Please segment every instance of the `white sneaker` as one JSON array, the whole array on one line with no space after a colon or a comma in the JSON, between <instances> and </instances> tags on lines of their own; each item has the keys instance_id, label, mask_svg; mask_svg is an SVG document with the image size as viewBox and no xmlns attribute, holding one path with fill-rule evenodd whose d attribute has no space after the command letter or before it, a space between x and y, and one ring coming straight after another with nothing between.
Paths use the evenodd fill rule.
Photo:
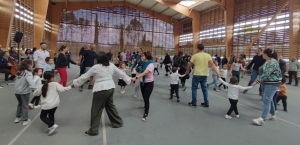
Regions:
<instances>
[{"instance_id":1,"label":"white sneaker","mask_svg":"<svg viewBox=\"0 0 300 145\"><path fill-rule=\"evenodd\" d=\"M238 115L236 115L236 118L239 119L241 117Z\"/></svg>"},{"instance_id":2,"label":"white sneaker","mask_svg":"<svg viewBox=\"0 0 300 145\"><path fill-rule=\"evenodd\" d=\"M30 103L28 106L31 110L32 109L34 108L33 104Z\"/></svg>"},{"instance_id":3,"label":"white sneaker","mask_svg":"<svg viewBox=\"0 0 300 145\"><path fill-rule=\"evenodd\" d=\"M126 92L123 90L122 89L121 94L124 94Z\"/></svg>"},{"instance_id":4,"label":"white sneaker","mask_svg":"<svg viewBox=\"0 0 300 145\"><path fill-rule=\"evenodd\" d=\"M17 118L13 121L16 123L19 123L21 120L21 118Z\"/></svg>"},{"instance_id":5,"label":"white sneaker","mask_svg":"<svg viewBox=\"0 0 300 145\"><path fill-rule=\"evenodd\" d=\"M270 115L268 118L268 120L277 120L277 118L274 114L274 116Z\"/></svg>"},{"instance_id":6,"label":"white sneaker","mask_svg":"<svg viewBox=\"0 0 300 145\"><path fill-rule=\"evenodd\" d=\"M31 121L29 118L27 121L23 121L23 125L25 126L29 124Z\"/></svg>"},{"instance_id":7,"label":"white sneaker","mask_svg":"<svg viewBox=\"0 0 300 145\"><path fill-rule=\"evenodd\" d=\"M53 125L53 126L49 128L48 133L48 135L50 135L57 129L58 125L56 124Z\"/></svg>"},{"instance_id":8,"label":"white sneaker","mask_svg":"<svg viewBox=\"0 0 300 145\"><path fill-rule=\"evenodd\" d=\"M38 106L34 106L34 109L40 108L42 106L40 105L36 105Z\"/></svg>"},{"instance_id":9,"label":"white sneaker","mask_svg":"<svg viewBox=\"0 0 300 145\"><path fill-rule=\"evenodd\" d=\"M261 126L265 123L263 119L260 117L256 119L253 119L253 122L258 125Z\"/></svg>"},{"instance_id":10,"label":"white sneaker","mask_svg":"<svg viewBox=\"0 0 300 145\"><path fill-rule=\"evenodd\" d=\"M132 96L136 98L137 98L137 95Z\"/></svg>"},{"instance_id":11,"label":"white sneaker","mask_svg":"<svg viewBox=\"0 0 300 145\"><path fill-rule=\"evenodd\" d=\"M225 119L232 119L232 117L226 114L225 117Z\"/></svg>"}]
</instances>

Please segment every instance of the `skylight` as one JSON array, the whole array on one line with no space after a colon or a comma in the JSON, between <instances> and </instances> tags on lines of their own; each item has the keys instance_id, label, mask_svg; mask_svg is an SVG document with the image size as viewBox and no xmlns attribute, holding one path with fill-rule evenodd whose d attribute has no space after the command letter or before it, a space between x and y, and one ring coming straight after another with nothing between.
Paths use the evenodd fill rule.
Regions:
<instances>
[{"instance_id":1,"label":"skylight","mask_svg":"<svg viewBox=\"0 0 300 145\"><path fill-rule=\"evenodd\" d=\"M189 7L196 3L196 2L200 0L185 0L187 1L182 1L178 4L180 4L184 6Z\"/></svg>"}]
</instances>

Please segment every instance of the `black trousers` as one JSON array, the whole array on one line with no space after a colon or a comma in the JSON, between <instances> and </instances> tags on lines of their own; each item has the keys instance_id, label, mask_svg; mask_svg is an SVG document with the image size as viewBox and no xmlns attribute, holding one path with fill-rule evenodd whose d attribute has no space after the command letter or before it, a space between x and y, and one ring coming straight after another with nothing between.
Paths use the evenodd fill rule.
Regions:
<instances>
[{"instance_id":1,"label":"black trousers","mask_svg":"<svg viewBox=\"0 0 300 145\"><path fill-rule=\"evenodd\" d=\"M232 115L230 114L234 111L236 115L239 115L237 107L238 100L234 100L229 98L229 101L231 105L229 111L228 109L227 115Z\"/></svg>"},{"instance_id":2,"label":"black trousers","mask_svg":"<svg viewBox=\"0 0 300 145\"><path fill-rule=\"evenodd\" d=\"M282 101L282 105L283 103L284 110L287 110L287 97L279 96L278 95L276 102L277 104L281 99Z\"/></svg>"},{"instance_id":3,"label":"black trousers","mask_svg":"<svg viewBox=\"0 0 300 145\"><path fill-rule=\"evenodd\" d=\"M179 88L179 84L171 84L170 97L171 98L173 98L173 94L175 93L177 98L179 99L179 92L178 94Z\"/></svg>"},{"instance_id":4,"label":"black trousers","mask_svg":"<svg viewBox=\"0 0 300 145\"><path fill-rule=\"evenodd\" d=\"M40 100L40 96L33 96L35 97L31 100L31 104L34 104L36 106L39 104Z\"/></svg>"},{"instance_id":5,"label":"black trousers","mask_svg":"<svg viewBox=\"0 0 300 145\"><path fill-rule=\"evenodd\" d=\"M228 88L222 83L220 83L218 87L220 88L223 84L224 89ZM221 79L225 82L226 82L226 78L221 77Z\"/></svg>"},{"instance_id":6,"label":"black trousers","mask_svg":"<svg viewBox=\"0 0 300 145\"><path fill-rule=\"evenodd\" d=\"M154 82L148 82L143 84L143 82L140 83L141 92L143 97L145 110L144 114L148 114L149 112L150 104L149 100L154 87Z\"/></svg>"},{"instance_id":7,"label":"black trousers","mask_svg":"<svg viewBox=\"0 0 300 145\"><path fill-rule=\"evenodd\" d=\"M169 71L169 66L170 65L166 64L165 65L166 75Z\"/></svg>"},{"instance_id":8,"label":"black trousers","mask_svg":"<svg viewBox=\"0 0 300 145\"><path fill-rule=\"evenodd\" d=\"M289 77L289 82L287 83L292 83L292 77L296 78L295 79L295 85L298 85L297 72L298 71L288 71Z\"/></svg>"},{"instance_id":9,"label":"black trousers","mask_svg":"<svg viewBox=\"0 0 300 145\"><path fill-rule=\"evenodd\" d=\"M80 76L85 73L85 67L82 63L80 66Z\"/></svg>"},{"instance_id":10,"label":"black trousers","mask_svg":"<svg viewBox=\"0 0 300 145\"><path fill-rule=\"evenodd\" d=\"M52 127L55 123L55 119L54 115L57 108L57 107L47 110L43 110L43 108L40 115L40 118L44 123L48 125L48 128Z\"/></svg>"},{"instance_id":11,"label":"black trousers","mask_svg":"<svg viewBox=\"0 0 300 145\"><path fill-rule=\"evenodd\" d=\"M0 72L5 74L5 81L8 81L9 80L9 76L11 73L9 69L3 68L5 69L0 69Z\"/></svg>"},{"instance_id":12,"label":"black trousers","mask_svg":"<svg viewBox=\"0 0 300 145\"><path fill-rule=\"evenodd\" d=\"M154 68L154 70L153 75L155 72L156 71L159 76L158 68Z\"/></svg>"}]
</instances>

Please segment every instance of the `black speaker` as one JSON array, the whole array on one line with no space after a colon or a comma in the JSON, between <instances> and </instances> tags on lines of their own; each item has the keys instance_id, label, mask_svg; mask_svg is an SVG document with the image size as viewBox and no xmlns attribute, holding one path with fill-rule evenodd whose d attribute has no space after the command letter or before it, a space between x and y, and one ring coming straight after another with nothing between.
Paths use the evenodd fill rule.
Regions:
<instances>
[{"instance_id":1,"label":"black speaker","mask_svg":"<svg viewBox=\"0 0 300 145\"><path fill-rule=\"evenodd\" d=\"M14 39L15 42L20 43L22 39L23 35L24 34L20 32L16 32Z\"/></svg>"}]
</instances>

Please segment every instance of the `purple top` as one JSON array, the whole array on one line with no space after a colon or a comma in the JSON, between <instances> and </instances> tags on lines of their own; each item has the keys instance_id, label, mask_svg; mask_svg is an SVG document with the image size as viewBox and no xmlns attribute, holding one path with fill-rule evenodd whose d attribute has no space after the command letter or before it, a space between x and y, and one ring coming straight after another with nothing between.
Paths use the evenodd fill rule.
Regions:
<instances>
[{"instance_id":1,"label":"purple top","mask_svg":"<svg viewBox=\"0 0 300 145\"><path fill-rule=\"evenodd\" d=\"M148 82L153 82L154 81L154 77L153 73L154 71L154 67L153 63L151 63L147 66L146 70L150 71L148 72L149 73L145 75L145 80L146 84ZM140 81L143 82L143 78L144 77L140 78Z\"/></svg>"}]
</instances>

